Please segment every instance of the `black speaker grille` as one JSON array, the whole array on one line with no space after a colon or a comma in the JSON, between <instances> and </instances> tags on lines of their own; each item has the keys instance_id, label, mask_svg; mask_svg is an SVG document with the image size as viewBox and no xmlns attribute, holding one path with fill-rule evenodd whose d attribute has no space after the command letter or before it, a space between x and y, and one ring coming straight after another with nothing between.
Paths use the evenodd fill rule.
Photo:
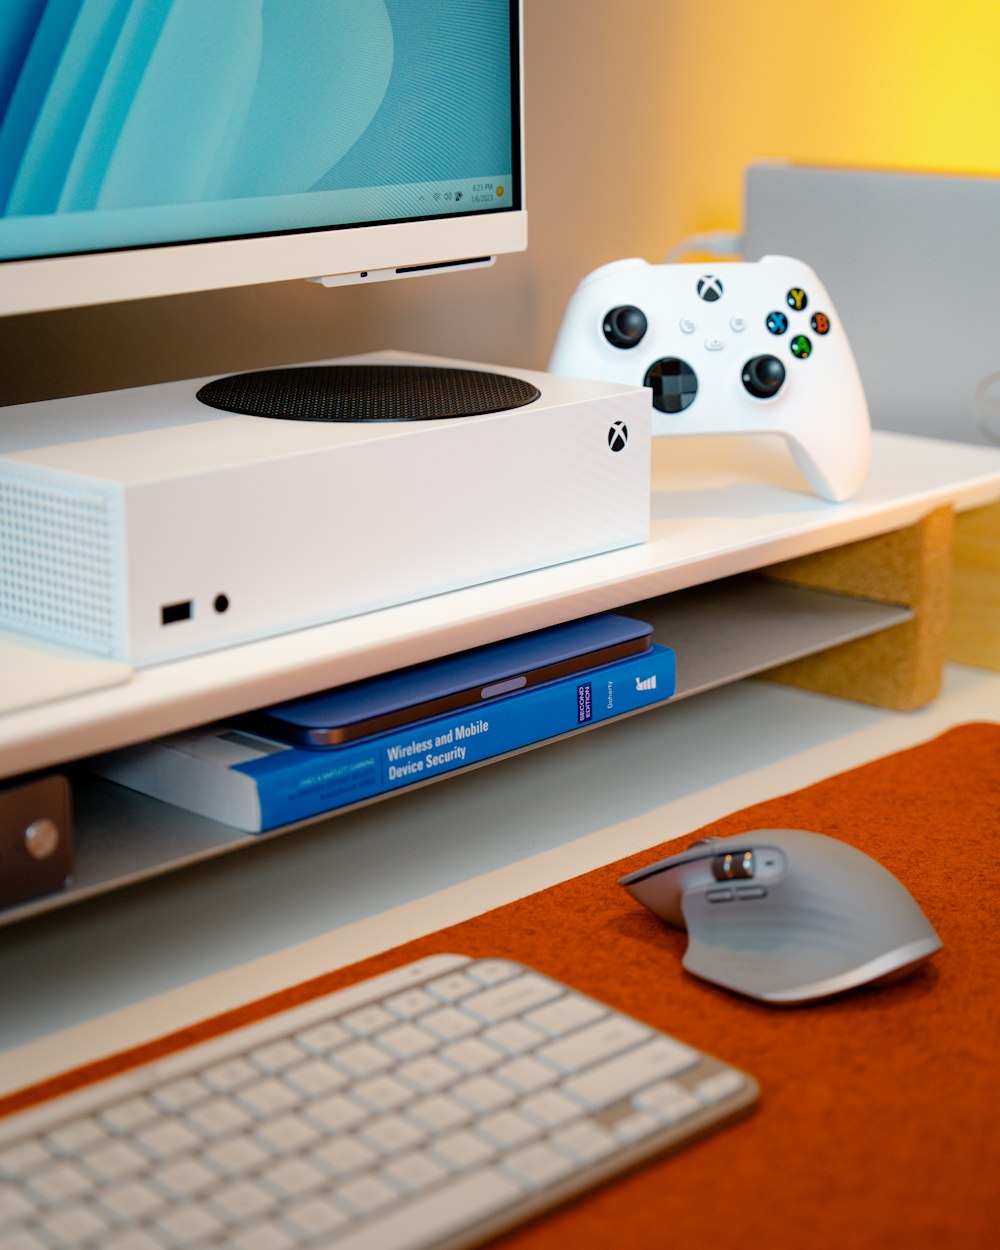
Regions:
<instances>
[{"instance_id":1,"label":"black speaker grille","mask_svg":"<svg viewBox=\"0 0 1000 1250\"><path fill-rule=\"evenodd\" d=\"M346 422L426 420L481 415L524 406L539 398L539 390L525 381L500 374L458 368L423 365L349 364L296 367L245 373L214 380L200 389L196 397L207 406L238 414L294 420Z\"/></svg>"}]
</instances>

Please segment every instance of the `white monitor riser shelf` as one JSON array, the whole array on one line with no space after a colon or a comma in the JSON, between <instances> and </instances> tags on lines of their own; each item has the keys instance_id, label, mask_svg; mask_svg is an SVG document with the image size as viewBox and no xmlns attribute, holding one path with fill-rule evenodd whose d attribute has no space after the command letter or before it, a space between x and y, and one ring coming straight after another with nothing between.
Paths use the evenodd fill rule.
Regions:
<instances>
[{"instance_id":1,"label":"white monitor riser shelf","mask_svg":"<svg viewBox=\"0 0 1000 1250\"><path fill-rule=\"evenodd\" d=\"M806 486L781 440L755 436L658 440L653 447L652 534L647 543L301 631L137 671L118 685L14 712L0 718L0 771L10 778L259 707L568 619L705 586L709 598L688 608L726 618L738 637L745 618L769 641L714 673L711 647L718 634L691 629L688 655L703 632L698 672L683 693L692 693L893 622L891 614L868 623L830 619L809 645L759 629L761 615L742 618L731 607L732 586L709 587L773 563L907 527L944 503L965 510L1000 499L1000 451L892 434L876 434L871 475L856 499L836 506L818 499ZM102 831L97 863L91 856L86 828L78 845L78 879L69 892L9 908L0 919L13 921L260 840L181 813L164 825L164 806L121 793L110 809L101 794L87 795L79 806ZM774 604L774 620L788 614L786 605ZM679 640L662 634L656 641L675 646Z\"/></svg>"}]
</instances>

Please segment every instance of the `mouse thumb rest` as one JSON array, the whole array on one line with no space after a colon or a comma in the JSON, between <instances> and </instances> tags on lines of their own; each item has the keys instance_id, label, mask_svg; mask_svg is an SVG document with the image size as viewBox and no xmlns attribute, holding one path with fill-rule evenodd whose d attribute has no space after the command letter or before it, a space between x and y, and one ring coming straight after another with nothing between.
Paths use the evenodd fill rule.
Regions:
<instances>
[{"instance_id":1,"label":"mouse thumb rest","mask_svg":"<svg viewBox=\"0 0 1000 1250\"><path fill-rule=\"evenodd\" d=\"M940 939L906 888L874 859L836 839L800 831L766 830L701 844L624 877L620 882L636 899L673 926L688 930L689 943L682 962L689 972L732 991L773 1003L803 1002L900 975L941 947Z\"/></svg>"}]
</instances>

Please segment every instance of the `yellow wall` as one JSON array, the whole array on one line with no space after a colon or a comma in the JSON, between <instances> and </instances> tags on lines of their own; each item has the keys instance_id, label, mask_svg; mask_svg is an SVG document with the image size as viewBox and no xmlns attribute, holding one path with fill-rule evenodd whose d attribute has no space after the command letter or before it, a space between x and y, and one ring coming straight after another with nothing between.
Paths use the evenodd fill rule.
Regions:
<instances>
[{"instance_id":1,"label":"yellow wall","mask_svg":"<svg viewBox=\"0 0 1000 1250\"><path fill-rule=\"evenodd\" d=\"M525 0L530 244L527 254L501 259L495 270L334 292L296 283L9 319L0 324L0 403L295 361L392 346L502 364L544 367L565 303L579 278L599 263L630 254L658 261L672 244L693 231L739 225L742 169L761 157L1000 174L1000 0L960 3L845 0L784 5L753 0L631 0Z\"/></svg>"}]
</instances>

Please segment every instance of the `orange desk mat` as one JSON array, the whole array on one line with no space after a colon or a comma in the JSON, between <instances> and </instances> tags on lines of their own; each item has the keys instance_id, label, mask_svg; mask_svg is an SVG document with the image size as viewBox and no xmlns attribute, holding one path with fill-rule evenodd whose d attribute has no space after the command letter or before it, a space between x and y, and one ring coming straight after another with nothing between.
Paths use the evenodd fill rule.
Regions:
<instances>
[{"instance_id":1,"label":"orange desk mat","mask_svg":"<svg viewBox=\"0 0 1000 1250\"><path fill-rule=\"evenodd\" d=\"M975 1249L1000 1245L1000 1048L999 1044L1000 724L977 723L714 822L652 849L138 1048L0 1099L0 1115L427 954L445 952L520 959L753 1073L763 1085L760 1105L749 1118L615 1181L494 1242L498 1250L657 1248L676 1250L808 1250ZM621 874L686 846L697 835L726 835L757 827L800 827L837 836L876 857L908 887L942 937L944 948L905 981L802 1007L775 1009L736 997L690 977L679 966L686 937L664 926L615 884Z\"/></svg>"}]
</instances>

